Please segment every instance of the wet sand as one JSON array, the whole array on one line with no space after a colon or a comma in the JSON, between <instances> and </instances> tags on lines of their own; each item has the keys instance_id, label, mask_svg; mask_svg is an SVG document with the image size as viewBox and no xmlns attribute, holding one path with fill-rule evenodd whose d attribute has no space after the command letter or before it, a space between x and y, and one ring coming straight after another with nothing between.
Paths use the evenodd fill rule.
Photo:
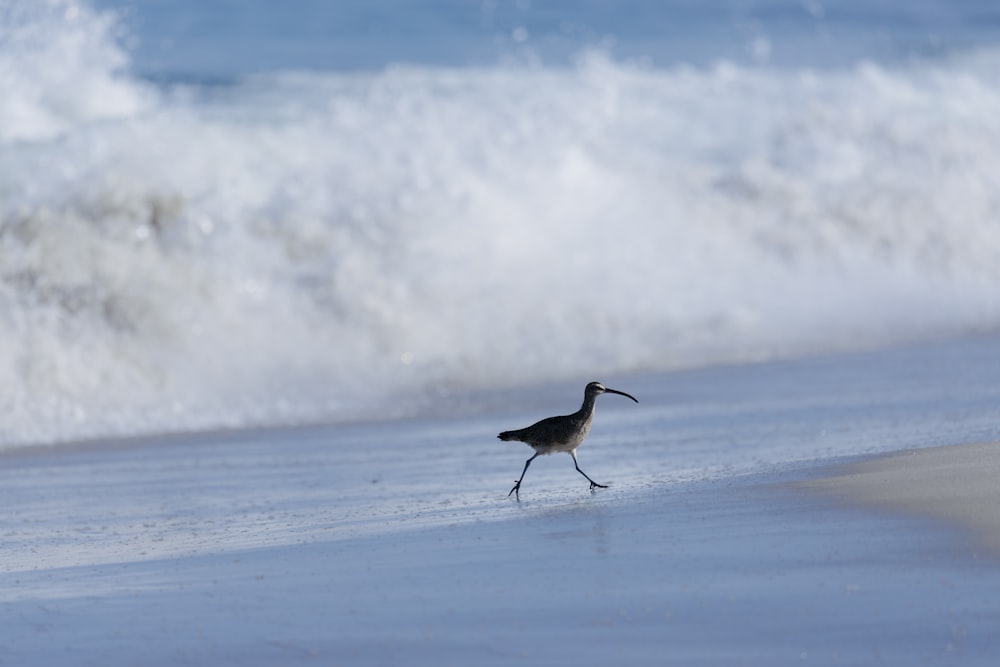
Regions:
<instances>
[{"instance_id":1,"label":"wet sand","mask_svg":"<svg viewBox=\"0 0 1000 667\"><path fill-rule=\"evenodd\" d=\"M121 664L172 665L408 664L683 665L921 664L995 665L1000 646L996 547L996 445L939 446L951 442L997 441L1000 338L768 364L715 368L655 376L603 379L642 402L604 400L580 456L583 469L610 488L591 493L566 454L541 458L531 466L518 502L506 496L531 450L496 439L496 433L579 405L583 384L516 393L480 412L385 422L229 432L47 448L0 458L0 663L46 667Z\"/></svg>"},{"instance_id":2,"label":"wet sand","mask_svg":"<svg viewBox=\"0 0 1000 667\"><path fill-rule=\"evenodd\" d=\"M1000 443L987 443L953 445L906 451L849 465L837 470L832 475L800 483L800 487L828 494L848 502L888 510L907 515L928 517L961 527L967 532L970 547L988 550L994 557L1000 557Z\"/></svg>"},{"instance_id":3,"label":"wet sand","mask_svg":"<svg viewBox=\"0 0 1000 667\"><path fill-rule=\"evenodd\" d=\"M506 497L508 470L490 465L487 483L460 483L448 491L423 484L444 459L407 463L415 495L401 487L400 471L379 477L369 458L349 455L372 441L395 453L417 441L445 441L433 452L442 456L449 441L465 439L438 422L389 427L242 433L196 441L9 459L0 473L0 497L7 512L4 528L5 557L0 567L0 641L4 659L19 665L185 664L248 665L329 664L606 664L621 661L636 665L951 664L993 664L1000 646L993 622L1000 606L982 591L1000 588L1000 566L954 548L954 533L919 518L849 507L815 490L845 492L855 499L876 489L905 491L911 480L942 493L965 485L955 473L935 482L937 450L865 464L879 468L799 484L793 480L825 473L821 466L692 482L626 483L592 494L574 480L569 459L545 458L520 504ZM975 448L948 448L943 460L954 464L954 450L970 452L959 461L981 479ZM979 495L967 490L963 512L991 491L982 479ZM905 462L926 460L929 465L908 473Z\"/></svg>"}]
</instances>

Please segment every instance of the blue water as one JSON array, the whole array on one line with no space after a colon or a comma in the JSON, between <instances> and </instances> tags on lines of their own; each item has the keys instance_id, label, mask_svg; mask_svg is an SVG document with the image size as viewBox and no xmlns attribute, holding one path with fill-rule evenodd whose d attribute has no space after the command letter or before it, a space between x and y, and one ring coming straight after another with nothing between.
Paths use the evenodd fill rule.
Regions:
<instances>
[{"instance_id":1,"label":"blue water","mask_svg":"<svg viewBox=\"0 0 1000 667\"><path fill-rule=\"evenodd\" d=\"M0 361L0 446L114 435L405 414L422 401L497 389L809 354L998 330L1000 320L1000 10L987 2L433 2L297 2L91 2L10 0L0 7Z\"/></svg>"},{"instance_id":2,"label":"blue water","mask_svg":"<svg viewBox=\"0 0 1000 667\"><path fill-rule=\"evenodd\" d=\"M506 59L522 59L552 65L570 65L584 48L602 48L618 59L642 61L660 67L682 64L703 65L722 60L737 63L794 66L844 66L861 60L896 61L919 57L934 57L995 43L1000 35L1000 7L985 0L942 1L786 0L625 0L433 0L417 2L394 0L303 0L290 5L261 0L216 2L152 0L101 0L94 5L120 14L135 71L156 76L222 77L250 72L297 69L330 70L380 69L398 63L445 66L493 66Z\"/></svg>"}]
</instances>

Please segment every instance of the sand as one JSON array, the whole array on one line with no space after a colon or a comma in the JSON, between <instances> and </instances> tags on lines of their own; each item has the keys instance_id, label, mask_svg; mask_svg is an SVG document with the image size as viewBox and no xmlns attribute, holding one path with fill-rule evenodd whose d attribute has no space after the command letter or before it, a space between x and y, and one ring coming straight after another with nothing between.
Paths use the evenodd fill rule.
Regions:
<instances>
[{"instance_id":1,"label":"sand","mask_svg":"<svg viewBox=\"0 0 1000 667\"><path fill-rule=\"evenodd\" d=\"M909 515L929 517L960 526L967 530L970 547L986 549L995 557L1000 557L1000 443L983 443L946 446L907 451L853 464L836 474L800 483L800 487L827 493L851 503L886 509Z\"/></svg>"},{"instance_id":2,"label":"sand","mask_svg":"<svg viewBox=\"0 0 1000 667\"><path fill-rule=\"evenodd\" d=\"M583 383L512 394L477 411L376 423L246 431L48 448L0 456L0 665L141 665L598 665L994 664L1000 649L1000 567L991 550L995 455L992 445L937 447L948 442L990 441L998 423L995 339L800 361L602 380L639 397L639 405L602 396L593 429L580 451L581 467L609 488L591 492L566 455L541 457L531 465L518 503L506 495L531 450L495 439L497 432L579 404ZM844 455L867 460L844 468Z\"/></svg>"},{"instance_id":3,"label":"sand","mask_svg":"<svg viewBox=\"0 0 1000 667\"><path fill-rule=\"evenodd\" d=\"M991 664L1000 649L996 628L1000 605L987 591L1000 587L1000 567L955 547L954 533L931 522L851 507L797 484L825 470L813 467L638 488L621 483L593 494L575 481L570 459L545 458L520 504L506 498L509 475L493 475L494 490L472 492L462 483L447 498L430 486L423 502L402 497L391 474L357 477L365 465L323 446L328 436L360 444L374 438L388 446L439 432L440 424L407 424L395 428L243 434L100 451L9 459L0 479L5 510L3 563L0 567L0 640L4 665L188 665L390 664L695 665L902 664ZM392 503L381 506L364 495L387 496Z\"/></svg>"}]
</instances>

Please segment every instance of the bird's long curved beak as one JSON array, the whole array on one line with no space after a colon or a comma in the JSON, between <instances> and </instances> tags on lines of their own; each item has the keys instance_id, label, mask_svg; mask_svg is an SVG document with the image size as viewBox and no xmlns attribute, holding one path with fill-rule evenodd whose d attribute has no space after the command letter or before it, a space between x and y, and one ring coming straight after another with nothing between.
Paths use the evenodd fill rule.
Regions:
<instances>
[{"instance_id":1,"label":"bird's long curved beak","mask_svg":"<svg viewBox=\"0 0 1000 667\"><path fill-rule=\"evenodd\" d=\"M605 387L605 392L610 393L618 394L629 398L638 404L638 400L634 397L627 393Z\"/></svg>"}]
</instances>

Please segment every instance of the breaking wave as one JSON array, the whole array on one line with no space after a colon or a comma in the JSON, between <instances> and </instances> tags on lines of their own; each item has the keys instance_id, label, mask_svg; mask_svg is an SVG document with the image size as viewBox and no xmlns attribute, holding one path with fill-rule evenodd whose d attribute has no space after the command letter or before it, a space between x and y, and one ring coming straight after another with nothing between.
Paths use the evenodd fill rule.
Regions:
<instances>
[{"instance_id":1,"label":"breaking wave","mask_svg":"<svg viewBox=\"0 0 1000 667\"><path fill-rule=\"evenodd\" d=\"M366 73L275 73L220 86L153 85L129 74L112 17L72 3L48 2L1 10L0 75L9 94L0 99L0 368L1 445L150 432L352 417L424 394L777 357L997 328L1000 316L1000 50L928 62L818 70L733 66L650 68L587 52L570 68L517 65L465 69L397 67Z\"/></svg>"}]
</instances>

